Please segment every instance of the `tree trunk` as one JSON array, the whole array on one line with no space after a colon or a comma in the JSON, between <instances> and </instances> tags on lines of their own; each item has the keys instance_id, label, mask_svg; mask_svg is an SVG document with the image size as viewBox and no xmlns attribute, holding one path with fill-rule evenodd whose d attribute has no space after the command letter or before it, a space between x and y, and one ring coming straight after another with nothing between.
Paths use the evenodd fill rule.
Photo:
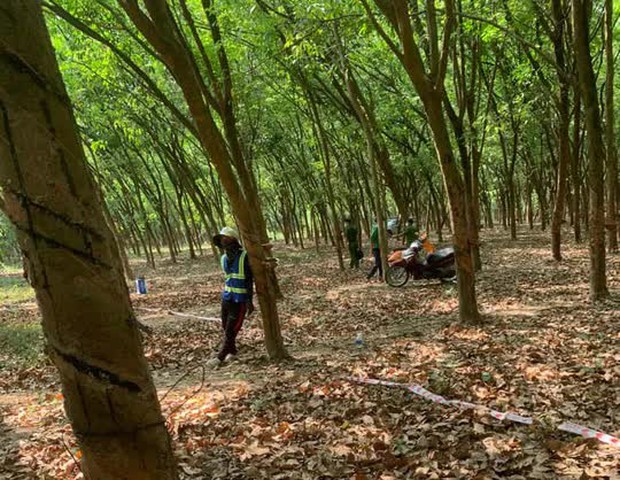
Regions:
<instances>
[{"instance_id":1,"label":"tree trunk","mask_svg":"<svg viewBox=\"0 0 620 480\"><path fill-rule=\"evenodd\" d=\"M172 263L177 264L177 251L176 249L173 230L168 220L168 217L164 211L159 211L160 219L166 240L168 245L170 258Z\"/></svg>"},{"instance_id":2,"label":"tree trunk","mask_svg":"<svg viewBox=\"0 0 620 480\"><path fill-rule=\"evenodd\" d=\"M77 129L45 26L39 2L34 0L2 2L0 20L0 178L9 217L17 229L20 244L25 256L28 278L35 290L42 317L47 350L60 375L67 413L83 453L82 469L87 479L177 479L171 444L142 348L140 336L123 277L121 262L110 230L106 224L77 134Z\"/></svg>"},{"instance_id":3,"label":"tree trunk","mask_svg":"<svg viewBox=\"0 0 620 480\"><path fill-rule=\"evenodd\" d=\"M339 267L342 272L345 268L343 254L344 248L342 234L338 217L335 198L332 181L332 159L329 144L322 120L314 98L304 75L300 74L306 93L307 102L310 108L312 120L313 118L312 126L319 145L320 156L325 170L325 183L330 212L331 212L332 222L335 238L335 244Z\"/></svg>"},{"instance_id":4,"label":"tree trunk","mask_svg":"<svg viewBox=\"0 0 620 480\"><path fill-rule=\"evenodd\" d=\"M527 217L528 223L530 230L533 230L534 226L533 204L532 199L532 188L528 180L527 194L526 192L527 200Z\"/></svg>"},{"instance_id":5,"label":"tree trunk","mask_svg":"<svg viewBox=\"0 0 620 480\"><path fill-rule=\"evenodd\" d=\"M299 219L299 215L297 210L295 210L294 214L293 212L293 217L297 232L299 241L300 247L302 250L305 248L304 243L304 234L302 226L302 224Z\"/></svg>"},{"instance_id":6,"label":"tree trunk","mask_svg":"<svg viewBox=\"0 0 620 480\"><path fill-rule=\"evenodd\" d=\"M514 178L514 174L511 173L509 177L509 190L508 194L509 216L511 237L512 241L517 239L517 214L516 195Z\"/></svg>"},{"instance_id":7,"label":"tree trunk","mask_svg":"<svg viewBox=\"0 0 620 480\"><path fill-rule=\"evenodd\" d=\"M200 228L197 223L191 207L191 203L189 199L186 199L187 208L188 210L192 228L192 230L195 240L196 245L200 256L203 256L204 253L203 250ZM206 222L204 216L200 212L199 206L196 206L204 225Z\"/></svg>"},{"instance_id":8,"label":"tree trunk","mask_svg":"<svg viewBox=\"0 0 620 480\"><path fill-rule=\"evenodd\" d=\"M561 0L553 0L552 8L555 25L553 37L557 74L559 83L558 116L557 132L559 145L556 194L551 225L551 241L553 258L558 261L562 261L561 250L561 229L564 216L568 171L570 159L570 149L569 126L570 121L569 106L569 90L570 86L566 64L564 44L565 14Z\"/></svg>"},{"instance_id":9,"label":"tree trunk","mask_svg":"<svg viewBox=\"0 0 620 480\"><path fill-rule=\"evenodd\" d=\"M433 137L437 154L442 170L446 190L449 198L453 238L457 269L457 281L459 296L459 310L461 322L476 324L481 320L479 315L475 290L475 279L468 228L465 197L465 186L459 172L453 156L446 124L441 108L441 99L430 97L423 101L429 124L433 132Z\"/></svg>"},{"instance_id":10,"label":"tree trunk","mask_svg":"<svg viewBox=\"0 0 620 480\"><path fill-rule=\"evenodd\" d=\"M517 180L515 184L515 200L517 208L517 223L521 226L524 222L524 208L523 210L524 205L522 191L521 186L521 182Z\"/></svg>"},{"instance_id":11,"label":"tree trunk","mask_svg":"<svg viewBox=\"0 0 620 480\"><path fill-rule=\"evenodd\" d=\"M314 213L311 214L312 223L314 235L315 247L318 254L320 251L320 234L318 226L317 218L320 214L319 215L318 210L315 206L314 210Z\"/></svg>"},{"instance_id":12,"label":"tree trunk","mask_svg":"<svg viewBox=\"0 0 620 480\"><path fill-rule=\"evenodd\" d=\"M267 351L271 359L276 360L288 357L281 334L276 299L281 296L275 273L276 262L271 253L272 245L268 243L265 223L254 181L239 147L235 123L232 113L232 82L223 42L214 39L220 34L214 10L209 8L210 1L203 0L223 76L220 89L213 85L210 90L200 74L190 47L165 0L145 0L148 17L136 2L121 1L120 4L135 25L159 54L182 92L191 115L195 122L198 138L216 169L238 223L242 239L249 256L262 316ZM224 125L224 135L213 115L212 107L216 109ZM222 100L218 105L213 96L217 96Z\"/></svg>"},{"instance_id":13,"label":"tree trunk","mask_svg":"<svg viewBox=\"0 0 620 480\"><path fill-rule=\"evenodd\" d=\"M608 292L606 282L604 212L605 204L604 175L605 152L596 85L592 64L589 43L589 13L584 5L584 0L572 0L572 7L575 55L580 88L584 107L588 146L589 166L588 170L589 188L590 277L590 298L593 302L608 297Z\"/></svg>"},{"instance_id":14,"label":"tree trunk","mask_svg":"<svg viewBox=\"0 0 620 480\"><path fill-rule=\"evenodd\" d=\"M289 224L287 220L287 213L286 204L283 195L280 196L280 201L282 209L281 223L281 227L284 238L285 244L289 245L290 241Z\"/></svg>"},{"instance_id":15,"label":"tree trunk","mask_svg":"<svg viewBox=\"0 0 620 480\"><path fill-rule=\"evenodd\" d=\"M455 160L442 104L451 37L456 23L454 4L454 0L444 0L445 16L441 49L438 42L435 0L426 1L427 33L427 39L429 48L428 67L424 64L422 55L414 36L408 0L395 0L389 1L375 0L375 4L379 7L398 35L402 51L392 41L387 41L388 45L402 64L413 86L421 99L432 135L438 161L441 169L450 207L452 228L457 270L457 281L459 296L459 310L461 322L477 324L481 321L475 291L475 278L472 259L466 208L465 185ZM365 0L362 0L365 10L372 20L375 27L385 40L390 36L384 31Z\"/></svg>"},{"instance_id":16,"label":"tree trunk","mask_svg":"<svg viewBox=\"0 0 620 480\"><path fill-rule=\"evenodd\" d=\"M470 153L467 147L467 142L462 117L458 116L451 106L450 101L446 98L443 103L447 106L448 116L451 122L455 136L462 166L465 186L465 212L467 219L469 234L469 243L471 247L474 270L477 271L481 269L481 262L479 250L479 234L475 211L474 200L473 181L473 174Z\"/></svg>"},{"instance_id":17,"label":"tree trunk","mask_svg":"<svg viewBox=\"0 0 620 480\"><path fill-rule=\"evenodd\" d=\"M606 178L607 196L607 218L606 222L608 234L608 247L610 252L618 252L618 230L617 226L618 218L617 204L618 200L618 167L616 145L614 117L614 67L613 44L613 9L612 0L605 0L605 22L604 35L606 66L605 97L605 139L607 150L606 162L607 172Z\"/></svg>"},{"instance_id":18,"label":"tree trunk","mask_svg":"<svg viewBox=\"0 0 620 480\"><path fill-rule=\"evenodd\" d=\"M323 240L323 244L328 245L330 241L331 235L329 228L329 219L326 218L325 207L322 203L318 208L320 224L321 232L321 236Z\"/></svg>"},{"instance_id":19,"label":"tree trunk","mask_svg":"<svg viewBox=\"0 0 620 480\"><path fill-rule=\"evenodd\" d=\"M110 214L102 194L101 189L97 186L98 198L103 210L105 220L112 233L114 241L118 250L121 260L126 281L134 281L134 274L129 262L126 249L125 243L119 233L115 223Z\"/></svg>"},{"instance_id":20,"label":"tree trunk","mask_svg":"<svg viewBox=\"0 0 620 480\"><path fill-rule=\"evenodd\" d=\"M580 169L581 147L581 97L578 86L574 87L575 96L573 135L573 149L571 157L571 175L573 186L573 197L574 227L574 238L576 243L581 243L582 239L581 234L581 227L582 223L581 212L581 192Z\"/></svg>"},{"instance_id":21,"label":"tree trunk","mask_svg":"<svg viewBox=\"0 0 620 480\"><path fill-rule=\"evenodd\" d=\"M179 215L182 223L185 234L186 240L188 246L189 254L190 259L195 259L196 257L190 224L187 217L185 210L183 206L183 192L181 189L177 194L177 199ZM189 214L191 217L191 210Z\"/></svg>"},{"instance_id":22,"label":"tree trunk","mask_svg":"<svg viewBox=\"0 0 620 480\"><path fill-rule=\"evenodd\" d=\"M358 86L348 65L343 66L345 80L347 89L352 105L363 128L364 137L367 145L368 159L371 169L371 173L375 214L379 232L379 244L383 276L382 280L386 278L388 266L388 244L386 228L385 207L385 191L379 175L380 164L381 160L379 158L382 154L382 149L377 140L376 136L377 134L372 115L360 94Z\"/></svg>"}]
</instances>

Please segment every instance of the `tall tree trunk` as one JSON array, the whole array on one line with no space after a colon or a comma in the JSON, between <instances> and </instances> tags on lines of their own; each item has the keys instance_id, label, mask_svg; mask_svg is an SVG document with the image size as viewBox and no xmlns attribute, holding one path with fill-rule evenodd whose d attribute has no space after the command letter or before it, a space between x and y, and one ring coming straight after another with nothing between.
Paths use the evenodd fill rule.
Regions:
<instances>
[{"instance_id":1,"label":"tall tree trunk","mask_svg":"<svg viewBox=\"0 0 620 480\"><path fill-rule=\"evenodd\" d=\"M39 1L34 0L2 2L0 18L0 179L6 205L6 212L17 229L20 244L25 256L28 277L35 291L42 316L47 350L60 375L67 413L83 453L82 468L86 478L106 480L116 478L149 479L177 479L171 444L142 348L140 336L123 277L121 262L112 234L105 221L77 134L77 129L44 22Z\"/></svg>"},{"instance_id":2,"label":"tall tree trunk","mask_svg":"<svg viewBox=\"0 0 620 480\"><path fill-rule=\"evenodd\" d=\"M561 251L561 229L564 216L568 171L570 159L570 150L569 127L570 120L569 107L569 95L570 81L567 70L564 45L565 17L565 7L560 0L552 0L552 8L554 23L553 40L555 53L556 65L559 86L557 135L559 144L556 194L551 225L551 242L553 258L558 261L562 260Z\"/></svg>"},{"instance_id":3,"label":"tall tree trunk","mask_svg":"<svg viewBox=\"0 0 620 480\"><path fill-rule=\"evenodd\" d=\"M524 212L523 208L524 204L521 186L521 182L517 179L515 183L515 201L517 208L516 212L517 214L517 223L521 226L524 222Z\"/></svg>"},{"instance_id":4,"label":"tall tree trunk","mask_svg":"<svg viewBox=\"0 0 620 480\"><path fill-rule=\"evenodd\" d=\"M290 242L289 223L287 219L288 214L287 213L286 203L284 199L284 193L282 193L280 197L280 201L282 208L282 214L281 227L284 238L285 244L289 245Z\"/></svg>"},{"instance_id":5,"label":"tall tree trunk","mask_svg":"<svg viewBox=\"0 0 620 480\"><path fill-rule=\"evenodd\" d=\"M481 263L479 249L479 239L478 226L476 219L474 203L473 180L473 175L470 152L467 147L467 140L465 135L462 117L456 114L448 99L444 97L444 103L446 107L455 135L463 172L465 188L465 211L469 234L469 243L471 247L473 265L476 272L481 269Z\"/></svg>"},{"instance_id":6,"label":"tall tree trunk","mask_svg":"<svg viewBox=\"0 0 620 480\"><path fill-rule=\"evenodd\" d=\"M612 0L605 0L605 22L604 35L606 66L605 99L605 139L606 143L607 191L607 214L608 246L610 253L618 251L618 179L618 166L616 145L614 117L614 67L613 44L613 9Z\"/></svg>"},{"instance_id":7,"label":"tall tree trunk","mask_svg":"<svg viewBox=\"0 0 620 480\"><path fill-rule=\"evenodd\" d=\"M315 206L311 215L314 236L315 246L317 253L321 252L320 251L320 234L317 220L317 216L319 216L319 214L316 208Z\"/></svg>"},{"instance_id":8,"label":"tall tree trunk","mask_svg":"<svg viewBox=\"0 0 620 480\"><path fill-rule=\"evenodd\" d=\"M177 249L175 244L174 233L173 229L168 219L168 215L163 210L159 212L160 220L168 246L170 258L172 263L177 264Z\"/></svg>"},{"instance_id":9,"label":"tall tree trunk","mask_svg":"<svg viewBox=\"0 0 620 480\"><path fill-rule=\"evenodd\" d=\"M104 202L103 197L100 197L100 202L102 206L107 224L111 231L121 259L124 274L127 281L134 281L134 274L128 259L125 242L119 233L117 228Z\"/></svg>"},{"instance_id":10,"label":"tall tree trunk","mask_svg":"<svg viewBox=\"0 0 620 480\"><path fill-rule=\"evenodd\" d=\"M605 151L595 78L592 65L589 41L589 13L585 7L584 0L572 0L572 16L574 36L574 44L579 82L584 107L588 146L589 166L588 170L589 188L590 278L590 297L592 301L600 300L608 296L606 281L604 211L605 206L604 173Z\"/></svg>"},{"instance_id":11,"label":"tall tree trunk","mask_svg":"<svg viewBox=\"0 0 620 480\"><path fill-rule=\"evenodd\" d=\"M300 247L302 250L305 248L304 243L304 234L302 226L302 224L299 219L299 215L297 209L296 209L293 214L293 218L296 228L299 241Z\"/></svg>"},{"instance_id":12,"label":"tall tree trunk","mask_svg":"<svg viewBox=\"0 0 620 480\"><path fill-rule=\"evenodd\" d=\"M179 215L182 223L189 252L190 259L195 259L196 257L190 224L187 217L183 204L184 196L182 189L177 194L177 199ZM191 211L190 214L191 217Z\"/></svg>"},{"instance_id":13,"label":"tall tree trunk","mask_svg":"<svg viewBox=\"0 0 620 480\"><path fill-rule=\"evenodd\" d=\"M304 75L300 74L306 93L307 102L310 108L313 120L312 126L319 145L320 156L325 170L325 184L335 237L335 244L339 267L342 272L345 268L343 251L344 249L341 226L338 216L332 180L332 156L330 150L329 144L322 120L314 98Z\"/></svg>"},{"instance_id":14,"label":"tall tree trunk","mask_svg":"<svg viewBox=\"0 0 620 480\"><path fill-rule=\"evenodd\" d=\"M191 223L192 230L196 245L200 256L204 255L202 244L200 228L197 223L191 207L192 202L188 199L186 199L187 210L188 210ZM204 224L206 219L200 212L200 210L197 206L197 210L202 219Z\"/></svg>"},{"instance_id":15,"label":"tall tree trunk","mask_svg":"<svg viewBox=\"0 0 620 480\"><path fill-rule=\"evenodd\" d=\"M426 232L430 232L432 224L432 214L433 212L432 197L429 196L427 200L426 213L425 212L424 223L425 226L424 231Z\"/></svg>"},{"instance_id":16,"label":"tall tree trunk","mask_svg":"<svg viewBox=\"0 0 620 480\"><path fill-rule=\"evenodd\" d=\"M511 238L513 240L517 240L517 213L516 196L516 192L514 178L514 174L511 173L509 177L509 189L508 196L509 214Z\"/></svg>"},{"instance_id":17,"label":"tall tree trunk","mask_svg":"<svg viewBox=\"0 0 620 480\"><path fill-rule=\"evenodd\" d=\"M461 322L478 324L481 320L478 309L475 288L475 279L467 217L465 197L465 185L455 160L442 104L445 76L450 49L450 43L456 20L453 0L444 0L446 18L443 28L443 43L439 49L434 0L427 1L428 37L430 55L428 69L424 64L420 50L414 36L410 18L409 3L405 0L395 0L388 2L381 0L375 0L375 4L379 7L398 35L402 50L394 44L374 16L365 0L363 4L375 27L402 64L421 100L432 134L437 157L442 173L445 187L449 201L454 245L457 269L457 282L459 297L459 311Z\"/></svg>"},{"instance_id":18,"label":"tall tree trunk","mask_svg":"<svg viewBox=\"0 0 620 480\"><path fill-rule=\"evenodd\" d=\"M532 203L532 188L530 183L528 179L527 193L526 191L527 211L527 217L528 223L530 230L533 230L534 226L533 201Z\"/></svg>"},{"instance_id":19,"label":"tall tree trunk","mask_svg":"<svg viewBox=\"0 0 620 480\"><path fill-rule=\"evenodd\" d=\"M379 244L383 276L382 280L386 278L388 266L388 244L386 227L385 208L385 191L379 174L380 164L381 147L378 143L376 137L377 132L374 127L373 115L361 96L357 83L348 65L343 65L344 74L346 85L350 100L356 112L358 118L363 128L364 137L367 145L368 159L371 169L371 173L375 214L379 232Z\"/></svg>"},{"instance_id":20,"label":"tall tree trunk","mask_svg":"<svg viewBox=\"0 0 620 480\"><path fill-rule=\"evenodd\" d=\"M219 26L210 0L202 0L208 20L222 75L221 82L211 82L210 88L200 74L194 55L166 0L144 0L148 16L136 1L118 0L134 24L158 53L173 76L184 97L190 113L196 124L197 137L216 169L238 223L242 239L248 253L256 287L256 291L262 315L266 349L271 359L276 360L288 357L282 338L276 301L281 295L275 273L276 262L271 253L272 246L268 241L263 214L252 174L242 155L232 109L232 78L223 42L219 36ZM224 124L224 133L213 115L214 108Z\"/></svg>"},{"instance_id":21,"label":"tall tree trunk","mask_svg":"<svg viewBox=\"0 0 620 480\"><path fill-rule=\"evenodd\" d=\"M581 191L580 169L581 147L581 96L579 92L579 87L575 85L574 92L575 101L574 109L573 142L573 149L571 157L571 176L573 187L574 237L576 243L581 243L582 239L581 234L581 227L582 223L581 212Z\"/></svg>"}]
</instances>

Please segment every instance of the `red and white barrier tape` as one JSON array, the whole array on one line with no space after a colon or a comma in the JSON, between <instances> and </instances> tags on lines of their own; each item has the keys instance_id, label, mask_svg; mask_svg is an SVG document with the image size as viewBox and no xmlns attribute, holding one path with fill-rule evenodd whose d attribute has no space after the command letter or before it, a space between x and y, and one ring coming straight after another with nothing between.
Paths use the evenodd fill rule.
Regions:
<instances>
[{"instance_id":1,"label":"red and white barrier tape","mask_svg":"<svg viewBox=\"0 0 620 480\"><path fill-rule=\"evenodd\" d=\"M600 441L600 442L620 447L620 439L611 435L570 422L564 422L556 428L560 430L576 434L586 438L594 438Z\"/></svg>"},{"instance_id":2,"label":"red and white barrier tape","mask_svg":"<svg viewBox=\"0 0 620 480\"><path fill-rule=\"evenodd\" d=\"M444 405L455 406L464 409L482 409L488 412L489 415L499 420L508 420L529 425L533 423L533 419L528 417L524 417L511 412L501 412L471 403L457 400L448 400L441 396L433 393L421 386L416 384L409 385L395 382L374 379L354 378L350 378L350 380L360 383L406 388L414 394L433 402Z\"/></svg>"},{"instance_id":3,"label":"red and white barrier tape","mask_svg":"<svg viewBox=\"0 0 620 480\"><path fill-rule=\"evenodd\" d=\"M533 424L533 418L523 416L510 412L500 412L484 406L458 400L449 400L439 395L433 393L421 386L416 384L405 384L396 382L357 377L349 377L348 380L358 383L394 387L405 388L414 394L432 402L464 409L479 409L485 411L491 416L501 421L506 420L528 425ZM620 439L611 435L570 422L565 422L557 427L560 430L576 434L586 438L594 438L604 443L620 447Z\"/></svg>"}]
</instances>

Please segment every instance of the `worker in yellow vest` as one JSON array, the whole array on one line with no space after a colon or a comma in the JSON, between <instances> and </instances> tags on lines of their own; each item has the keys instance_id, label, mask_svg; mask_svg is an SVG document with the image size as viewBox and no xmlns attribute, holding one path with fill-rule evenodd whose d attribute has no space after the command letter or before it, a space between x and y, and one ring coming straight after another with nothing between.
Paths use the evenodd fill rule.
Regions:
<instances>
[{"instance_id":1,"label":"worker in yellow vest","mask_svg":"<svg viewBox=\"0 0 620 480\"><path fill-rule=\"evenodd\" d=\"M250 315L254 311L253 298L253 278L247 253L242 247L235 229L225 226L219 233L213 237L213 244L224 251L221 260L221 266L225 276L225 282L221 302L221 317L224 336L223 342L217 357L212 359L208 363L212 366L217 366L226 361L232 360L237 353L236 339L245 317Z\"/></svg>"}]
</instances>

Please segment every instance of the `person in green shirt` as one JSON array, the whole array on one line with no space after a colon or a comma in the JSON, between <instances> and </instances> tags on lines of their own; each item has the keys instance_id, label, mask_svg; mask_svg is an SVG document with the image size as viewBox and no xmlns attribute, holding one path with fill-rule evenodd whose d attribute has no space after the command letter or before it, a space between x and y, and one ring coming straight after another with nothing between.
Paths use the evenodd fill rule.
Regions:
<instances>
[{"instance_id":1,"label":"person in green shirt","mask_svg":"<svg viewBox=\"0 0 620 480\"><path fill-rule=\"evenodd\" d=\"M379 235L379 231L378 226L375 219L375 222L372 227L370 236L373 258L374 256L374 264L367 276L367 279L370 280L374 276L377 271L379 272L379 278L382 279L383 277L383 272L382 268L380 248Z\"/></svg>"},{"instance_id":2,"label":"person in green shirt","mask_svg":"<svg viewBox=\"0 0 620 480\"><path fill-rule=\"evenodd\" d=\"M348 244L348 248L350 256L350 268L359 268L359 263L360 259L358 254L359 250L358 233L358 229L353 225L348 217L345 221L345 237Z\"/></svg>"},{"instance_id":3,"label":"person in green shirt","mask_svg":"<svg viewBox=\"0 0 620 480\"><path fill-rule=\"evenodd\" d=\"M412 218L408 218L407 225L403 234L403 238L405 241L407 246L411 245L411 243L415 241L419 236L419 232L417 226Z\"/></svg>"}]
</instances>

